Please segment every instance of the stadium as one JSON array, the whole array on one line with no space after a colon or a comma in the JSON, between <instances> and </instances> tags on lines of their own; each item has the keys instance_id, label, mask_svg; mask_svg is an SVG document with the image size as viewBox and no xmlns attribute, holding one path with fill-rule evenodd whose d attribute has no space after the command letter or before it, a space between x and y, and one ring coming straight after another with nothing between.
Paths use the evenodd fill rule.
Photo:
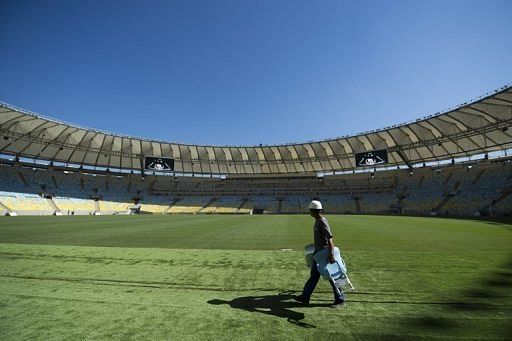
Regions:
<instances>
[{"instance_id":1,"label":"stadium","mask_svg":"<svg viewBox=\"0 0 512 341\"><path fill-rule=\"evenodd\" d=\"M268 146L212 146L188 145L120 135L77 126L23 110L7 104L1 104L0 123L2 161L0 207L4 215L103 215L141 213L156 214L252 214L256 213L293 214L307 213L307 205L313 198L324 202L326 214L390 214L468 216L508 216L512 209L510 160L507 154L512 146L510 127L512 120L512 86L504 86L498 90L452 109L414 121L356 135L314 142Z\"/></svg>"},{"instance_id":2,"label":"stadium","mask_svg":"<svg viewBox=\"0 0 512 341\"><path fill-rule=\"evenodd\" d=\"M70 337L119 337L119 332L106 333L104 324L94 333L89 330L98 319L83 317L100 309L103 323L110 320L103 315L134 299L119 327L134 318L141 326L130 335L137 337L192 336L190 329L173 325L153 329L154 321L141 322L135 309L147 309L160 316L177 304L179 313L204 324L201 333L213 337L231 335L227 325L243 323L248 338L271 337L273 323L279 323L279 338L341 335L351 332L360 337L390 337L397 335L416 337L457 336L468 337L477 330L493 337L507 336L505 327L510 321L510 263L503 263L510 248L509 221L483 220L440 220L431 216L483 219L507 217L512 210L512 167L509 155L512 142L512 87L505 86L475 100L440 113L411 122L351 136L306 143L266 146L210 146L186 145L114 134L66 123L2 103L0 112L1 148L2 152L0 206L7 217L2 222L2 286L8 306L19 314L28 303L32 312L17 323L44 324L33 315L53 308L62 320L62 309L75 300L82 302L67 312L92 324L74 334L63 333ZM316 329L321 319L316 321L291 302L288 289L299 290L296 283L278 274L284 270L277 260L284 257L292 264L289 270L299 277L302 270L300 251L308 239L306 214L310 200L321 200L326 214L343 232L356 291L352 294L356 311L347 310L350 329L304 333L299 327ZM217 305L264 315L271 318L255 323L251 316L215 317L223 322L215 328L203 314ZM64 326L47 329L47 333L4 325L4 336L55 336ZM199 249L207 253L206 274L197 274L201 265L194 265L182 250ZM274 275L249 282L232 271L246 271L256 277L263 262L270 262ZM368 311L355 305L376 304L378 309L391 309L392 315L367 316ZM186 303L203 299L209 307L194 311ZM385 257L393 266L378 264L370 270L374 257ZM466 274L451 278L452 267L463 267ZM463 257L449 267L444 262L445 257ZM482 270L496 266L501 267L479 279ZM363 327L374 323L380 332L373 334ZM379 244L377 253L359 252L357 248L372 249ZM164 296L169 290L177 292L171 303ZM171 276L161 274L157 264L164 264ZM439 289L427 294L420 289L428 285ZM466 247L472 247L473 254L459 253ZM149 309L137 300L151 300ZM400 264L404 254L409 256L407 264ZM474 287L457 292L469 282ZM42 215L71 217L21 217ZM182 315L172 321L185 323ZM406 239L396 242L396 233ZM378 307L394 304L399 308ZM239 262L233 264L234 251ZM417 310L418 303L427 308ZM228 271L223 264L232 264Z\"/></svg>"},{"instance_id":3,"label":"stadium","mask_svg":"<svg viewBox=\"0 0 512 341\"><path fill-rule=\"evenodd\" d=\"M511 4L505 1L324 1L148 1L6 1L2 2L0 77L0 340L511 340L512 330L512 94L508 24Z\"/></svg>"}]
</instances>

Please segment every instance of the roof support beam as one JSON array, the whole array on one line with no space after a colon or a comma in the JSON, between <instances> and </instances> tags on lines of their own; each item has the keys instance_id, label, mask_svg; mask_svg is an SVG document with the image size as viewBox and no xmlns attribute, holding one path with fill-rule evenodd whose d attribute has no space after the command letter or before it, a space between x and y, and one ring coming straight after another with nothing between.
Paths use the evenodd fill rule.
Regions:
<instances>
[{"instance_id":1,"label":"roof support beam","mask_svg":"<svg viewBox=\"0 0 512 341\"><path fill-rule=\"evenodd\" d=\"M408 167L410 169L412 169L412 165L409 160L406 156L403 150L397 150L396 153L401 157L404 162Z\"/></svg>"}]
</instances>

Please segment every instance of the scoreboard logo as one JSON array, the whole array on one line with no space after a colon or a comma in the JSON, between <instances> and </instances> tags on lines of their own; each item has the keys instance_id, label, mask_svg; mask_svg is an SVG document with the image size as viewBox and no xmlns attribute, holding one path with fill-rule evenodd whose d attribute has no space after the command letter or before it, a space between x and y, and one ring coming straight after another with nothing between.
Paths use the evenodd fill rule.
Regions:
<instances>
[{"instance_id":1,"label":"scoreboard logo","mask_svg":"<svg viewBox=\"0 0 512 341\"><path fill-rule=\"evenodd\" d=\"M388 159L387 150L379 150L360 153L356 153L356 166L359 167L372 166L384 164L388 164Z\"/></svg>"},{"instance_id":2,"label":"scoreboard logo","mask_svg":"<svg viewBox=\"0 0 512 341\"><path fill-rule=\"evenodd\" d=\"M169 158L157 157L145 157L145 161L144 165L146 170L159 171L173 171L174 169L174 159Z\"/></svg>"}]
</instances>

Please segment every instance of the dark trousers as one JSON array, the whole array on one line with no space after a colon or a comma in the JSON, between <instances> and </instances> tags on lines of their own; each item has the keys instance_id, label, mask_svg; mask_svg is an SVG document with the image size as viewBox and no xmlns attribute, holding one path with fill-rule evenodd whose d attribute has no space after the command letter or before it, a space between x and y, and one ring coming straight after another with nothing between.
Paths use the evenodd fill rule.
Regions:
<instances>
[{"instance_id":1,"label":"dark trousers","mask_svg":"<svg viewBox=\"0 0 512 341\"><path fill-rule=\"evenodd\" d=\"M312 269L311 267L310 277L305 284L302 295L304 301L309 302L311 296L321 276L317 269L317 263L313 261ZM339 301L345 301L345 297L343 292L337 288L335 283L330 280L329 282L333 290L334 296L334 300L338 302Z\"/></svg>"}]
</instances>

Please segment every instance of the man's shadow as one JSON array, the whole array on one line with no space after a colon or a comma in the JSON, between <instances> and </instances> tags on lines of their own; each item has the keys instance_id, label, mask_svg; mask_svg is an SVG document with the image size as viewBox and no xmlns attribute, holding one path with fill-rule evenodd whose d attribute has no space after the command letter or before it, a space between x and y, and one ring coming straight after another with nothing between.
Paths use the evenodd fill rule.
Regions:
<instances>
[{"instance_id":1,"label":"man's shadow","mask_svg":"<svg viewBox=\"0 0 512 341\"><path fill-rule=\"evenodd\" d=\"M302 304L293 300L293 291L281 292L277 295L240 297L229 301L214 299L207 302L208 303L214 305L228 304L231 308L240 309L251 312L255 312L274 316L287 319L288 322L292 323L305 328L317 328L313 325L301 322L305 317L304 313L294 311L290 308L295 308L304 307ZM317 304L312 306L328 306L328 304Z\"/></svg>"}]
</instances>

